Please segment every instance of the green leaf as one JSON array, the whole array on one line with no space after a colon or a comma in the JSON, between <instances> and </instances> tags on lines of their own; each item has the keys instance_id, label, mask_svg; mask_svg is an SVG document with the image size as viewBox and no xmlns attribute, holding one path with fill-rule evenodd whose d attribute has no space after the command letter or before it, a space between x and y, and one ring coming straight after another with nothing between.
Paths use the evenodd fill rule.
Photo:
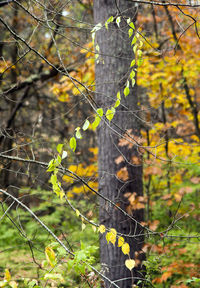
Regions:
<instances>
[{"instance_id":1,"label":"green leaf","mask_svg":"<svg viewBox=\"0 0 200 288\"><path fill-rule=\"evenodd\" d=\"M76 131L75 135L77 139L82 139L82 136L80 130L82 128L78 127L75 129Z\"/></svg>"},{"instance_id":2,"label":"green leaf","mask_svg":"<svg viewBox=\"0 0 200 288\"><path fill-rule=\"evenodd\" d=\"M87 260L87 256L85 252L86 251L80 250L75 253L75 257L76 261L80 262L81 261L86 261Z\"/></svg>"},{"instance_id":3,"label":"green leaf","mask_svg":"<svg viewBox=\"0 0 200 288\"><path fill-rule=\"evenodd\" d=\"M121 100L121 96L119 90L117 94L117 99Z\"/></svg>"},{"instance_id":4,"label":"green leaf","mask_svg":"<svg viewBox=\"0 0 200 288\"><path fill-rule=\"evenodd\" d=\"M62 160L60 155L58 155L56 159L56 165L59 166L59 164L60 164Z\"/></svg>"},{"instance_id":5,"label":"green leaf","mask_svg":"<svg viewBox=\"0 0 200 288\"><path fill-rule=\"evenodd\" d=\"M140 59L142 55L142 50L138 49L140 50L137 50L137 54Z\"/></svg>"},{"instance_id":6,"label":"green leaf","mask_svg":"<svg viewBox=\"0 0 200 288\"><path fill-rule=\"evenodd\" d=\"M56 174L52 174L50 180L53 186L54 185L57 183L57 175Z\"/></svg>"},{"instance_id":7,"label":"green leaf","mask_svg":"<svg viewBox=\"0 0 200 288\"><path fill-rule=\"evenodd\" d=\"M95 50L99 52L100 48L98 44L97 44L95 48L97 49Z\"/></svg>"},{"instance_id":8,"label":"green leaf","mask_svg":"<svg viewBox=\"0 0 200 288\"><path fill-rule=\"evenodd\" d=\"M135 30L135 26L133 22L132 21L129 25L131 28Z\"/></svg>"},{"instance_id":9,"label":"green leaf","mask_svg":"<svg viewBox=\"0 0 200 288\"><path fill-rule=\"evenodd\" d=\"M106 117L110 122L114 116L115 112L115 110L113 106L112 108L107 110L106 113Z\"/></svg>"},{"instance_id":10,"label":"green leaf","mask_svg":"<svg viewBox=\"0 0 200 288\"><path fill-rule=\"evenodd\" d=\"M136 36L134 36L131 43L131 46L135 44L137 41L137 40Z\"/></svg>"},{"instance_id":11,"label":"green leaf","mask_svg":"<svg viewBox=\"0 0 200 288\"><path fill-rule=\"evenodd\" d=\"M103 115L103 109L102 108L98 108L96 111L96 112L101 118Z\"/></svg>"},{"instance_id":12,"label":"green leaf","mask_svg":"<svg viewBox=\"0 0 200 288\"><path fill-rule=\"evenodd\" d=\"M133 29L131 27L128 32L129 36L129 39L133 34Z\"/></svg>"},{"instance_id":13,"label":"green leaf","mask_svg":"<svg viewBox=\"0 0 200 288\"><path fill-rule=\"evenodd\" d=\"M130 79L133 80L135 76L135 71L133 69L130 74Z\"/></svg>"},{"instance_id":14,"label":"green leaf","mask_svg":"<svg viewBox=\"0 0 200 288\"><path fill-rule=\"evenodd\" d=\"M112 15L107 21L109 23L113 22L114 18Z\"/></svg>"},{"instance_id":15,"label":"green leaf","mask_svg":"<svg viewBox=\"0 0 200 288\"><path fill-rule=\"evenodd\" d=\"M132 80L132 86L133 88L136 82L134 78Z\"/></svg>"},{"instance_id":16,"label":"green leaf","mask_svg":"<svg viewBox=\"0 0 200 288\"><path fill-rule=\"evenodd\" d=\"M107 30L108 28L108 24L112 22L113 22L114 18L112 15L105 23L105 26Z\"/></svg>"},{"instance_id":17,"label":"green leaf","mask_svg":"<svg viewBox=\"0 0 200 288\"><path fill-rule=\"evenodd\" d=\"M102 108L98 108L96 111L97 115L96 114L94 122L92 124L92 128L95 129L97 128L101 121L101 117L103 116L103 109Z\"/></svg>"},{"instance_id":18,"label":"green leaf","mask_svg":"<svg viewBox=\"0 0 200 288\"><path fill-rule=\"evenodd\" d=\"M61 154L63 146L63 144L58 144L56 148L58 153Z\"/></svg>"},{"instance_id":19,"label":"green leaf","mask_svg":"<svg viewBox=\"0 0 200 288\"><path fill-rule=\"evenodd\" d=\"M121 17L117 17L116 19L116 23L119 28L121 26L119 25L121 21Z\"/></svg>"},{"instance_id":20,"label":"green leaf","mask_svg":"<svg viewBox=\"0 0 200 288\"><path fill-rule=\"evenodd\" d=\"M76 149L76 141L75 137L71 137L70 140L70 148L71 148L74 153Z\"/></svg>"},{"instance_id":21,"label":"green leaf","mask_svg":"<svg viewBox=\"0 0 200 288\"><path fill-rule=\"evenodd\" d=\"M137 43L135 46L134 44L133 51L135 54L138 47Z\"/></svg>"},{"instance_id":22,"label":"green leaf","mask_svg":"<svg viewBox=\"0 0 200 288\"><path fill-rule=\"evenodd\" d=\"M143 59L141 58L140 57L137 61L137 65L138 67L142 66L143 62Z\"/></svg>"},{"instance_id":23,"label":"green leaf","mask_svg":"<svg viewBox=\"0 0 200 288\"><path fill-rule=\"evenodd\" d=\"M130 92L129 87L125 87L124 92L124 96L127 97L128 96Z\"/></svg>"},{"instance_id":24,"label":"green leaf","mask_svg":"<svg viewBox=\"0 0 200 288\"><path fill-rule=\"evenodd\" d=\"M83 126L82 127L83 131L86 131L88 128L90 124L89 120L86 119Z\"/></svg>"},{"instance_id":25,"label":"green leaf","mask_svg":"<svg viewBox=\"0 0 200 288\"><path fill-rule=\"evenodd\" d=\"M130 67L133 67L134 66L136 62L134 58L131 63Z\"/></svg>"},{"instance_id":26,"label":"green leaf","mask_svg":"<svg viewBox=\"0 0 200 288\"><path fill-rule=\"evenodd\" d=\"M115 103L114 108L117 108L120 104L121 103L119 99L117 99Z\"/></svg>"},{"instance_id":27,"label":"green leaf","mask_svg":"<svg viewBox=\"0 0 200 288\"><path fill-rule=\"evenodd\" d=\"M53 159L49 162L47 172L51 172L55 170L55 160Z\"/></svg>"},{"instance_id":28,"label":"green leaf","mask_svg":"<svg viewBox=\"0 0 200 288\"><path fill-rule=\"evenodd\" d=\"M96 114L94 122L92 124L92 128L95 129L97 128L101 121L101 118L97 115Z\"/></svg>"}]
</instances>

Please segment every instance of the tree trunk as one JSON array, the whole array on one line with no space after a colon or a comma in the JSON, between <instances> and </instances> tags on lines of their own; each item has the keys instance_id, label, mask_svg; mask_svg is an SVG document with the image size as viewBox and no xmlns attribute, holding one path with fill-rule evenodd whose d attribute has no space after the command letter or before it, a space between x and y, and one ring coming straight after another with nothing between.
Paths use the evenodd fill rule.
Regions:
<instances>
[{"instance_id":1,"label":"tree trunk","mask_svg":"<svg viewBox=\"0 0 200 288\"><path fill-rule=\"evenodd\" d=\"M108 198L130 214L139 222L143 221L143 209L134 210L129 201L131 196L142 196L142 171L141 158L136 147L117 135L119 132L122 136L125 131L127 131L138 138L140 132L139 123L136 116L138 112L137 101L137 87L130 88L130 94L125 98L123 95L123 91L130 72L130 64L134 57L133 52L128 34L129 27L124 19L130 18L134 23L136 19L136 7L131 3L125 0L116 1L110 0L94 0L94 16L95 24L100 23L104 24L109 17L117 15L121 10L124 20L121 16L120 29L114 22L108 26L108 30L103 28L97 32L96 41L100 48L99 63L96 63L96 100L98 107L102 107L105 111L115 102L117 92L120 91L122 96L121 105L116 109L116 113L109 127L103 120L97 130L99 154L99 192L104 196ZM131 246L130 258L137 259L136 263L138 264L131 273L125 266L125 261L129 257L123 254L121 250L115 243L115 248L111 243L107 244L104 233L100 240L100 254L102 269L103 273L111 280L116 282L119 287L131 287L138 280L134 277L143 277L141 269L141 259L145 257L141 250L143 245L144 240L143 236L133 237L124 237L126 242ZM123 234L138 235L143 234L141 227L107 202L102 199L100 201L100 223L106 226L106 228L115 228L118 232ZM105 287L111 287L110 284L105 282ZM117 133L113 133L112 127ZM115 3L119 3L117 8Z\"/></svg>"}]
</instances>

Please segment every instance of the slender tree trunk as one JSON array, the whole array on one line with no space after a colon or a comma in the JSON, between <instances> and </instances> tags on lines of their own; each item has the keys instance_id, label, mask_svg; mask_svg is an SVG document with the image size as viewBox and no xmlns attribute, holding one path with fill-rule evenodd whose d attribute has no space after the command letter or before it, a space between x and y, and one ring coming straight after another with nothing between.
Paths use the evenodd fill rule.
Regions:
<instances>
[{"instance_id":1,"label":"slender tree trunk","mask_svg":"<svg viewBox=\"0 0 200 288\"><path fill-rule=\"evenodd\" d=\"M116 93L120 90L122 98L121 105L116 109L116 113L110 127L102 121L97 131L99 152L99 192L114 202L134 217L139 222L143 221L143 209L133 210L134 206L131 206L129 200L142 195L142 167L140 157L137 149L134 145L126 143L123 138L118 136L118 133L122 134L126 131L138 138L140 130L138 121L136 116L138 112L137 101L137 87L130 88L130 93L125 99L123 95L123 91L130 72L130 64L134 57L133 52L128 34L129 27L124 19L130 17L133 22L136 20L136 7L132 3L125 0L116 1L112 0L94 0L94 14L95 24L100 23L104 24L108 17L118 15L120 10L123 16L121 19L120 28L115 24L109 24L108 30L103 28L97 32L96 41L100 48L100 53L99 62L96 66L96 100L98 107L104 108L104 112L112 105L116 99ZM126 268L124 263L128 256L123 254L120 248L118 248L116 243L115 248L110 242L108 245L104 235L100 238L100 253L102 269L106 276L112 280L119 280L115 283L120 287L132 287L133 283L137 282L136 277L142 277L141 266L141 260L144 256L141 250L143 245L144 239L140 234L143 232L140 226L119 211L101 198L100 203L100 223L105 225L108 228L114 228L120 233L140 236L134 237L125 237L125 241L131 246L130 258L137 259L138 265L133 269L132 273ZM109 283L105 283L105 287L111 287ZM135 160L136 166L129 163L134 163ZM132 194L133 198L129 198ZM114 129L117 133L113 132Z\"/></svg>"}]
</instances>

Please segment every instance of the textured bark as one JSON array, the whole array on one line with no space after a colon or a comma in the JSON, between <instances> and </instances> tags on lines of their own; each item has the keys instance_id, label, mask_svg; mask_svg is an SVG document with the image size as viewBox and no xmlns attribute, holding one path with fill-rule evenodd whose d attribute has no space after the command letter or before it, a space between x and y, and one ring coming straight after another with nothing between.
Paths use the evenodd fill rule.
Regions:
<instances>
[{"instance_id":1,"label":"textured bark","mask_svg":"<svg viewBox=\"0 0 200 288\"><path fill-rule=\"evenodd\" d=\"M99 153L99 192L117 204L126 211L129 204L128 198L123 195L129 192L142 196L142 165L130 165L126 160L118 164L115 161L122 153L129 162L133 156L138 156L137 148L130 145L120 146L119 141L120 137L115 134L109 126L102 122L97 130ZM103 29L97 32L96 41L100 47L100 61L96 66L96 100L98 107L104 108L104 112L115 102L117 91L121 91L122 96L128 74L130 63L134 56L129 37L127 23L121 18L120 29L114 24L109 24L109 30ZM142 277L141 267L140 263L133 271L133 274L126 268L124 264L128 256L123 254L120 248L107 243L104 234L100 240L100 253L102 269L106 276L112 280L120 280L115 283L121 287L132 287L132 284L137 282L136 277ZM129 130L133 135L139 135L139 124L135 116L138 110L137 103L137 86L130 88L130 93L126 99L122 99L123 106L118 107L112 123L109 125L121 134L121 129L125 131ZM139 225L136 224L107 202L101 199L100 202L100 223L105 225L108 228L115 228L119 233L134 235L139 235L143 232ZM121 11L124 17L130 17L134 22L136 18L136 9L133 4L125 0L115 1L113 0L94 0L94 14L95 24L100 23L104 23L110 16L114 16ZM125 237L131 248L130 257L134 259L139 252L140 259L144 256L141 252L144 240L142 235L134 238ZM128 172L128 181L119 180L116 176L117 172L125 166ZM139 222L143 221L143 209L132 211L132 216ZM105 283L105 287L111 287L109 283ZM116 6L116 2L118 3L118 9Z\"/></svg>"}]
</instances>

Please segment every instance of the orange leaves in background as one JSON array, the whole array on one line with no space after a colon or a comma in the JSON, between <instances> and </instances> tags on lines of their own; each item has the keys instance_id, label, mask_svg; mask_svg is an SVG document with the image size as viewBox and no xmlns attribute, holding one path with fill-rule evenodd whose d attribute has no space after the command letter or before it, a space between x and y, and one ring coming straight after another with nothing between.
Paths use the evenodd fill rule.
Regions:
<instances>
[{"instance_id":1,"label":"orange leaves in background","mask_svg":"<svg viewBox=\"0 0 200 288\"><path fill-rule=\"evenodd\" d=\"M120 156L115 159L115 162L117 165L125 161L123 157L123 156L120 155Z\"/></svg>"},{"instance_id":2,"label":"orange leaves in background","mask_svg":"<svg viewBox=\"0 0 200 288\"><path fill-rule=\"evenodd\" d=\"M134 191L133 193L127 192L129 193L125 193L124 196L126 198L128 198L129 204L126 208L127 213L130 215L132 215L133 210L137 210L145 208L145 203L146 201L144 196L137 196L137 195Z\"/></svg>"},{"instance_id":3,"label":"orange leaves in background","mask_svg":"<svg viewBox=\"0 0 200 288\"><path fill-rule=\"evenodd\" d=\"M131 164L136 165L140 165L142 164L142 160L141 157L137 156L132 156L131 160ZM118 165L126 160L124 158L121 154L120 156L115 159L115 163Z\"/></svg>"},{"instance_id":4,"label":"orange leaves in background","mask_svg":"<svg viewBox=\"0 0 200 288\"><path fill-rule=\"evenodd\" d=\"M131 159L131 163L134 165L141 165L142 163L142 158L139 156L133 156Z\"/></svg>"},{"instance_id":5,"label":"orange leaves in background","mask_svg":"<svg viewBox=\"0 0 200 288\"><path fill-rule=\"evenodd\" d=\"M156 175L161 176L162 174L162 169L160 167L156 166L150 166L146 168L145 167L144 172L145 176L154 175Z\"/></svg>"},{"instance_id":6,"label":"orange leaves in background","mask_svg":"<svg viewBox=\"0 0 200 288\"><path fill-rule=\"evenodd\" d=\"M195 264L193 263L185 263L185 262L181 260L176 262L174 262L167 266L164 267L163 266L161 270L163 273L161 277L156 278L151 282L156 283L161 283L165 282L170 278L171 278L173 274L182 274L187 273L187 270L190 269L190 277L195 276L196 276L196 272L195 272L197 268ZM187 286L178 286L180 285L180 281L178 284L177 282L177 286L175 285L172 287L189 287Z\"/></svg>"},{"instance_id":7,"label":"orange leaves in background","mask_svg":"<svg viewBox=\"0 0 200 288\"><path fill-rule=\"evenodd\" d=\"M123 181L127 181L129 178L127 167L124 167L120 169L117 173L118 174L116 174L119 179Z\"/></svg>"},{"instance_id":8,"label":"orange leaves in background","mask_svg":"<svg viewBox=\"0 0 200 288\"><path fill-rule=\"evenodd\" d=\"M137 135L132 134L132 129L128 129L126 133L123 136L123 138L120 138L119 141L118 146L122 147L124 146L128 146L129 150L130 149L135 145L133 144L141 144L145 142L145 140L139 136Z\"/></svg>"},{"instance_id":9,"label":"orange leaves in background","mask_svg":"<svg viewBox=\"0 0 200 288\"><path fill-rule=\"evenodd\" d=\"M151 221L148 221L148 223L146 222L141 222L140 224L146 227L148 226L150 230L155 231L156 231L157 228L160 222L159 220L155 220Z\"/></svg>"},{"instance_id":10,"label":"orange leaves in background","mask_svg":"<svg viewBox=\"0 0 200 288\"><path fill-rule=\"evenodd\" d=\"M189 180L194 184L199 184L200 182L200 177L193 177Z\"/></svg>"},{"instance_id":11,"label":"orange leaves in background","mask_svg":"<svg viewBox=\"0 0 200 288\"><path fill-rule=\"evenodd\" d=\"M149 225L149 229L153 230L151 231L156 231L157 228L160 222L159 220L153 220L155 221L151 221Z\"/></svg>"},{"instance_id":12,"label":"orange leaves in background","mask_svg":"<svg viewBox=\"0 0 200 288\"><path fill-rule=\"evenodd\" d=\"M171 206L173 204L173 200L174 198L176 202L180 202L183 197L185 194L189 194L193 192L193 188L188 186L184 186L186 187L182 187L178 190L173 193L169 193L162 196L161 198L166 201L166 205L169 206Z\"/></svg>"}]
</instances>

